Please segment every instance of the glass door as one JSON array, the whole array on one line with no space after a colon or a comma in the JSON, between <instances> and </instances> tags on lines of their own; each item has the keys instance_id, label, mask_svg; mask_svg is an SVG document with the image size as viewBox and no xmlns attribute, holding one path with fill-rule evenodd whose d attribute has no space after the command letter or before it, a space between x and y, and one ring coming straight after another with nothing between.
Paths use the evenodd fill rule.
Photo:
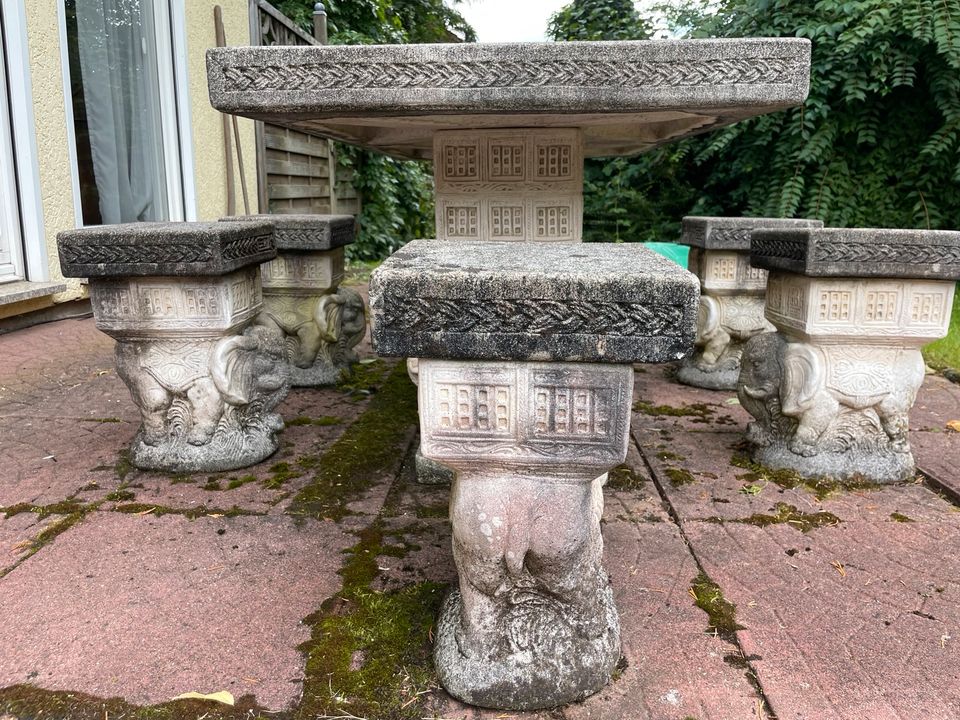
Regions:
<instances>
[{"instance_id":1,"label":"glass door","mask_svg":"<svg viewBox=\"0 0 960 720\"><path fill-rule=\"evenodd\" d=\"M84 225L183 219L183 201L176 102L168 0L64 0L82 218Z\"/></svg>"},{"instance_id":2,"label":"glass door","mask_svg":"<svg viewBox=\"0 0 960 720\"><path fill-rule=\"evenodd\" d=\"M24 279L22 241L19 217L18 199L12 141L4 50L2 17L0 17L0 283L15 281Z\"/></svg>"}]
</instances>

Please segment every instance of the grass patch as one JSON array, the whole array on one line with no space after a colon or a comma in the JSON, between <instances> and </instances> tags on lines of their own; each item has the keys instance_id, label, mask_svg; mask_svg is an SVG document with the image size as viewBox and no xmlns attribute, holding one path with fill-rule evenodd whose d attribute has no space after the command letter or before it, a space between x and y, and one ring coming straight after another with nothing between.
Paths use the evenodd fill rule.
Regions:
<instances>
[{"instance_id":1,"label":"grass patch","mask_svg":"<svg viewBox=\"0 0 960 720\"><path fill-rule=\"evenodd\" d=\"M949 368L960 369L960 292L955 294L949 330L946 337L925 346L922 350L925 361L932 367L939 370Z\"/></svg>"}]
</instances>

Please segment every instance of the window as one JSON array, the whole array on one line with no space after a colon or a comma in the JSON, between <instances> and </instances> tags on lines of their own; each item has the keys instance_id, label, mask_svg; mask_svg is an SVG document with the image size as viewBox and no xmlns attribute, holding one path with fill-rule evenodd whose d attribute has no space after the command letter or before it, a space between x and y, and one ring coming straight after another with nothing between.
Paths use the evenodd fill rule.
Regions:
<instances>
[{"instance_id":1,"label":"window","mask_svg":"<svg viewBox=\"0 0 960 720\"><path fill-rule=\"evenodd\" d=\"M183 219L184 207L177 100L168 0L65 0L65 21L80 203L83 225Z\"/></svg>"},{"instance_id":2,"label":"window","mask_svg":"<svg viewBox=\"0 0 960 720\"><path fill-rule=\"evenodd\" d=\"M18 198L8 97L8 86L6 73L5 50L2 13L0 13L0 283L20 280L24 279L22 238L19 219Z\"/></svg>"}]
</instances>

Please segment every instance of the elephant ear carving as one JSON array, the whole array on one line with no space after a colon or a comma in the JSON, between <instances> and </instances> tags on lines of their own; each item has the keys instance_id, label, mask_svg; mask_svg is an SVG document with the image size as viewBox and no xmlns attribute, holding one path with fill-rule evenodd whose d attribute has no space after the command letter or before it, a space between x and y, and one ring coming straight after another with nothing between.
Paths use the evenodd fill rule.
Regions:
<instances>
[{"instance_id":1,"label":"elephant ear carving","mask_svg":"<svg viewBox=\"0 0 960 720\"><path fill-rule=\"evenodd\" d=\"M699 339L706 339L714 335L720 324L721 320L721 310L720 305L716 299L705 295L701 295L698 312L698 323Z\"/></svg>"},{"instance_id":2,"label":"elephant ear carving","mask_svg":"<svg viewBox=\"0 0 960 720\"><path fill-rule=\"evenodd\" d=\"M814 400L824 381L824 366L822 358L814 348L805 343L788 343L783 350L783 359L784 373L781 388L781 409L784 414L795 416L805 412Z\"/></svg>"},{"instance_id":3,"label":"elephant ear carving","mask_svg":"<svg viewBox=\"0 0 960 720\"><path fill-rule=\"evenodd\" d=\"M315 310L314 320L319 330L321 338L327 343L335 344L339 341L343 302L338 294L329 294L322 297L317 304Z\"/></svg>"},{"instance_id":4,"label":"elephant ear carving","mask_svg":"<svg viewBox=\"0 0 960 720\"><path fill-rule=\"evenodd\" d=\"M256 340L250 337L242 335L224 337L215 345L211 359L210 373L215 385L225 401L230 404L236 406L248 404L249 400L239 381L242 380L243 373L238 371L237 365L243 352L256 345Z\"/></svg>"}]
</instances>

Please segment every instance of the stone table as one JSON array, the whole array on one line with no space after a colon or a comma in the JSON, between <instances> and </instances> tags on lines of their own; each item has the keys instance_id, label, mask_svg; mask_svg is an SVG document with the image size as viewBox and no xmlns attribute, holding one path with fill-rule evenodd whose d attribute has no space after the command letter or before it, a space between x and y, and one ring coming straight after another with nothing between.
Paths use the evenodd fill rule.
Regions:
<instances>
[{"instance_id":1,"label":"stone table","mask_svg":"<svg viewBox=\"0 0 960 720\"><path fill-rule=\"evenodd\" d=\"M281 336L251 325L263 306L259 264L276 257L271 224L252 222L215 223L138 223L88 227L58 234L60 264L65 277L89 277L91 301L97 328L116 339L116 366L142 416L142 424L132 444L130 458L136 467L181 473L225 471L254 465L276 451L283 421L273 410L290 389Z\"/></svg>"},{"instance_id":2,"label":"stone table","mask_svg":"<svg viewBox=\"0 0 960 720\"><path fill-rule=\"evenodd\" d=\"M698 285L694 276L642 246L605 244L580 245L465 241L461 244L417 239L396 252L371 276L372 344L381 356L420 356L419 394L422 453L456 469L449 506L460 589L447 598L436 630L435 660L442 684L453 696L476 705L514 709L552 707L583 698L606 685L620 657L619 624L601 554L602 489L596 478L624 460L628 445L634 362L664 362L684 356L694 339Z\"/></svg>"},{"instance_id":3,"label":"stone table","mask_svg":"<svg viewBox=\"0 0 960 720\"><path fill-rule=\"evenodd\" d=\"M804 39L690 40L686 41L227 48L207 52L210 101L220 110L331 137L399 157L434 160L437 238L448 240L575 242L581 240L583 157L631 154L749 117L802 103L808 91L810 44ZM418 456L418 475L424 482L449 482L449 471ZM415 360L409 367L416 380Z\"/></svg>"},{"instance_id":4,"label":"stone table","mask_svg":"<svg viewBox=\"0 0 960 720\"><path fill-rule=\"evenodd\" d=\"M273 228L277 257L261 265L264 305L255 323L283 335L292 387L311 387L335 384L357 358L353 350L366 333L366 316L362 297L353 289L339 287L344 275L344 247L354 241L356 220L352 215L285 215L263 214L223 218L224 221L268 222Z\"/></svg>"},{"instance_id":5,"label":"stone table","mask_svg":"<svg viewBox=\"0 0 960 720\"><path fill-rule=\"evenodd\" d=\"M676 379L685 384L714 390L736 390L740 368L740 358L744 343L755 335L776 329L764 319L764 300L767 278L766 270L751 267L749 255L751 229L822 227L822 221L801 219L701 217L683 217L680 243L691 247L688 268L700 278L701 292L695 355L681 363Z\"/></svg>"},{"instance_id":6,"label":"stone table","mask_svg":"<svg viewBox=\"0 0 960 720\"><path fill-rule=\"evenodd\" d=\"M911 479L916 471L907 436L909 413L926 372L919 347L948 334L956 281L960 276L960 232L864 229L757 230L752 233L751 263L769 271L765 315L779 332L755 336L744 347L738 393L742 405L755 419L748 430L755 460L769 467L793 469L806 476L893 482Z\"/></svg>"}]
</instances>

